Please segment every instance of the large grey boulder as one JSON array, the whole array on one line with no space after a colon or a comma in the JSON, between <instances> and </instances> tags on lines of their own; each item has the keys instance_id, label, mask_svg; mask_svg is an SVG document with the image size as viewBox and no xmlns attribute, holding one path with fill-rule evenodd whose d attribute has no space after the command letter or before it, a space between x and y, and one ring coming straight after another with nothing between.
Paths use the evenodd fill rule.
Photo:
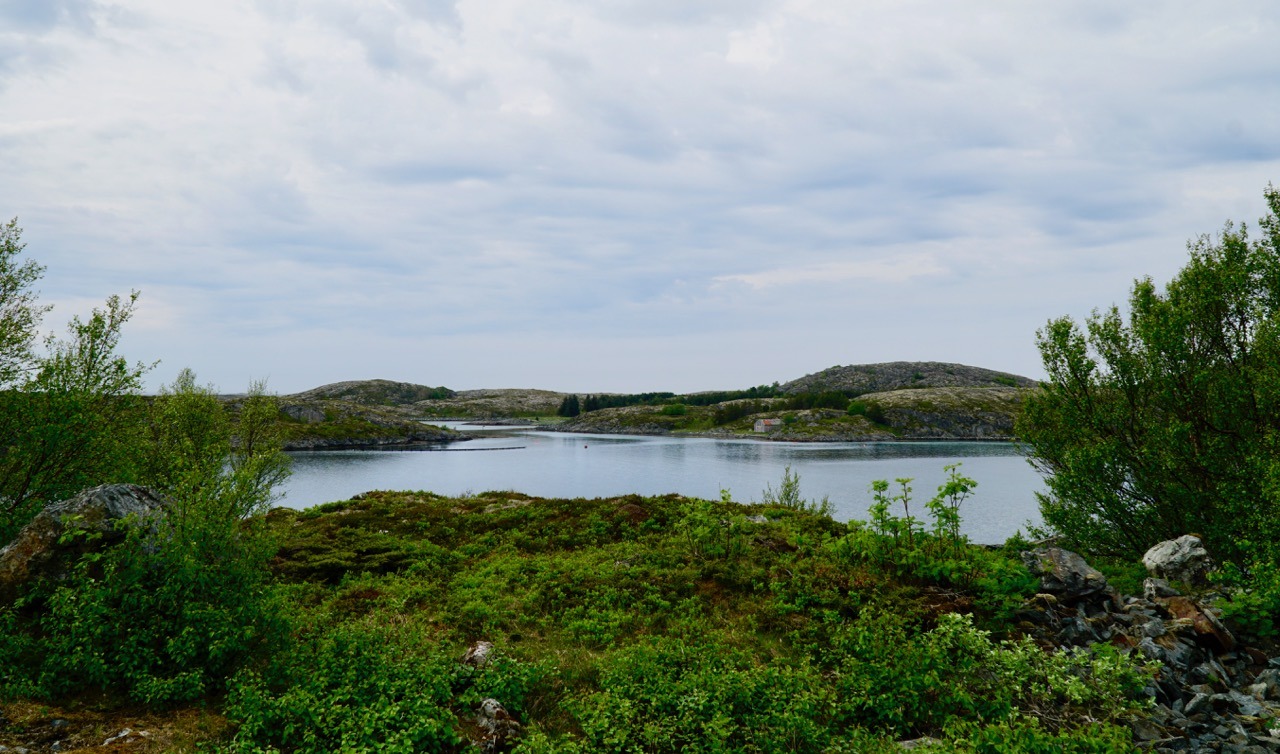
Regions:
<instances>
[{"instance_id":1,"label":"large grey boulder","mask_svg":"<svg viewBox=\"0 0 1280 754\"><path fill-rule=\"evenodd\" d=\"M1202 586L1207 584L1207 574L1214 568L1214 564L1208 552L1199 538L1193 535L1185 535L1179 538L1158 543L1147 551L1143 557L1143 564L1153 576Z\"/></svg>"},{"instance_id":2,"label":"large grey boulder","mask_svg":"<svg viewBox=\"0 0 1280 754\"><path fill-rule=\"evenodd\" d=\"M1030 573L1041 580L1041 591L1054 595L1063 601L1070 601L1107 591L1107 583L1103 574L1092 567L1079 554L1057 547L1047 547L1021 553L1022 560Z\"/></svg>"},{"instance_id":3,"label":"large grey boulder","mask_svg":"<svg viewBox=\"0 0 1280 754\"><path fill-rule=\"evenodd\" d=\"M49 505L18 533L16 538L0 551L0 604L10 601L19 595L25 584L43 578L59 578L83 553L104 548L123 540L126 531L118 524L129 519L146 520L164 510L169 504L168 500L150 489L136 485L116 484L101 486L85 490L71 498ZM63 540L63 534L73 530L88 534Z\"/></svg>"}]
</instances>

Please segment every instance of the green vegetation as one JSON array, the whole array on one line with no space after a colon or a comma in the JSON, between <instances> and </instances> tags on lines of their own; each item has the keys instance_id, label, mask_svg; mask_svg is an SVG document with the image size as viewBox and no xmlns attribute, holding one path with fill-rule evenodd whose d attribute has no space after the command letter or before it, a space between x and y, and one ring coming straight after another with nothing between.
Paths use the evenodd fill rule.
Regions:
<instances>
[{"instance_id":1,"label":"green vegetation","mask_svg":"<svg viewBox=\"0 0 1280 754\"><path fill-rule=\"evenodd\" d=\"M1127 731L1111 725L1141 711L1146 672L1114 652L1048 654L1028 642L993 637L1008 630L1007 607L1035 588L1022 566L998 553L969 546L944 516L930 528L885 511L878 523L839 525L803 499L791 472L763 504L637 496L600 500L543 500L505 491L454 499L426 493L378 492L304 511L276 509L264 520L280 542L272 594L291 625L286 644L267 647L230 680L225 712L236 725L230 751L457 751L477 732L470 722L483 698L496 697L526 731L512 744L518 752L585 751L891 751L895 740L927 734L949 741L940 751L978 750L1017 751L1028 741L1046 751L1130 751ZM954 471L937 499L954 511L974 484ZM481 638L498 645L491 662L479 668L460 663L466 647Z\"/></svg>"},{"instance_id":2,"label":"green vegetation","mask_svg":"<svg viewBox=\"0 0 1280 754\"><path fill-rule=\"evenodd\" d=\"M265 535L263 516L273 499L272 490L287 473L287 463L274 436L275 404L256 385L234 425L210 388L200 388L187 370L151 406L140 479L167 494L172 502L162 517L127 522L124 543L85 556L63 580L37 582L11 607L0 607L0 663L4 694L59 699L92 691L114 693L150 705L195 701L223 691L229 675L247 659L284 637L286 623L273 594L266 590L267 564L276 547ZM67 536L87 536L73 528Z\"/></svg>"},{"instance_id":3,"label":"green vegetation","mask_svg":"<svg viewBox=\"0 0 1280 754\"><path fill-rule=\"evenodd\" d=\"M1134 283L1127 321L1116 306L1091 316L1082 328L1069 318L1053 319L1037 336L1049 381L1028 399L1018 433L1032 446L1032 462L1047 475L1049 493L1040 499L1045 523L1082 550L1136 557L1156 542L1194 531L1203 536L1212 553L1245 566L1259 555L1274 563L1275 544L1280 538L1280 298L1280 193L1269 187L1265 196L1271 212L1261 220L1262 237L1251 240L1245 227L1228 223L1218 238L1201 237L1189 245L1190 260L1161 293L1149 278Z\"/></svg>"},{"instance_id":4,"label":"green vegetation","mask_svg":"<svg viewBox=\"0 0 1280 754\"><path fill-rule=\"evenodd\" d=\"M37 331L49 307L39 305L32 289L44 269L30 260L18 262L24 247L16 220L0 226L0 437L0 541L6 541L46 504L70 496L105 479L132 474L137 462L135 452L137 432L144 422L146 404L137 396L147 366L129 363L115 353L124 324L131 318L137 293L125 300L113 295L86 319L72 318L64 338L48 337L42 350L35 347Z\"/></svg>"}]
</instances>

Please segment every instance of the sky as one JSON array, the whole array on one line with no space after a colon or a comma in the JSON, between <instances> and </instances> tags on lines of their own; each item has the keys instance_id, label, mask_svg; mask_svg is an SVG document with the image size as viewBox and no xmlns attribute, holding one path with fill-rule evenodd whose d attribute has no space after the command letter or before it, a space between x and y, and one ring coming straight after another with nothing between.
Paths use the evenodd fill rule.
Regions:
<instances>
[{"instance_id":1,"label":"sky","mask_svg":"<svg viewBox=\"0 0 1280 754\"><path fill-rule=\"evenodd\" d=\"M731 389L788 380L834 365L903 360L956 362L1043 377L1034 334L1050 319L1124 302L1135 277L1166 281L1185 263L1187 240L1220 231L1227 219L1257 224L1267 183L1280 180L1280 11L1273 0L1027 3L882 0L0 0L0 218L18 217L29 257L47 266L39 287L52 331L114 294L141 293L120 350L133 360L161 362L147 376L153 390L186 367L227 393L260 379L282 394L340 380L383 378L460 389L522 387L584 392Z\"/></svg>"}]
</instances>

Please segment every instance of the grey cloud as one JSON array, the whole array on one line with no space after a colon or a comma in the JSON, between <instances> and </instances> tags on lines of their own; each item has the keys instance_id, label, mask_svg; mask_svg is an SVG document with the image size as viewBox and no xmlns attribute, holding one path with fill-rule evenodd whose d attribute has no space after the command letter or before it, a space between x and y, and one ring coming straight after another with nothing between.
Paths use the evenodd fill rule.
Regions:
<instances>
[{"instance_id":1,"label":"grey cloud","mask_svg":"<svg viewBox=\"0 0 1280 754\"><path fill-rule=\"evenodd\" d=\"M5 0L0 5L0 19L12 28L16 28L31 32L45 32L59 25L68 24L81 27L91 24L91 13L99 4L94 0Z\"/></svg>"}]
</instances>

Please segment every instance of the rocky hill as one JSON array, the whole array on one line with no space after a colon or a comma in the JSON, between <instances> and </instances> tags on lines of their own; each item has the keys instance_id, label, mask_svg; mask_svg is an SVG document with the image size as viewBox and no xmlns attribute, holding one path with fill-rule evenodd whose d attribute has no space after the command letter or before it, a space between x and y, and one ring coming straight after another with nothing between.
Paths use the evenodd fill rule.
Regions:
<instances>
[{"instance_id":1,"label":"rocky hill","mask_svg":"<svg viewBox=\"0 0 1280 754\"><path fill-rule=\"evenodd\" d=\"M410 407L419 415L447 418L494 418L554 415L567 393L533 389L480 389L460 391L447 398L419 401Z\"/></svg>"},{"instance_id":2,"label":"rocky hill","mask_svg":"<svg viewBox=\"0 0 1280 754\"><path fill-rule=\"evenodd\" d=\"M833 391L855 394L884 392L903 389L940 388L1011 387L1029 388L1038 385L1035 380L1013 374L960 364L936 362L891 362L887 363L837 366L796 379L781 386L783 393L791 394Z\"/></svg>"},{"instance_id":3,"label":"rocky hill","mask_svg":"<svg viewBox=\"0 0 1280 754\"><path fill-rule=\"evenodd\" d=\"M411 383L375 379L373 380L345 381L325 385L285 397L299 401L336 400L365 405L397 406L411 404L421 401L452 397L456 392L444 387L433 387Z\"/></svg>"},{"instance_id":4,"label":"rocky hill","mask_svg":"<svg viewBox=\"0 0 1280 754\"><path fill-rule=\"evenodd\" d=\"M779 441L846 442L908 440L1003 440L1012 438L1015 418L1031 388L1000 387L951 387L904 389L864 394L843 411L830 408L789 409L785 398L729 402L708 407L667 404L603 409L585 413L562 424L545 428L571 432L644 435L675 434L727 437L752 437ZM724 411L733 404L749 404L750 413Z\"/></svg>"},{"instance_id":5,"label":"rocky hill","mask_svg":"<svg viewBox=\"0 0 1280 754\"><path fill-rule=\"evenodd\" d=\"M365 448L410 448L454 442L469 439L463 434L428 425L409 417L400 409L393 406L371 405L346 400L298 398L299 394L279 398L279 428L284 440L284 450L319 450ZM223 402L233 415L240 410L243 398L229 398Z\"/></svg>"}]
</instances>

